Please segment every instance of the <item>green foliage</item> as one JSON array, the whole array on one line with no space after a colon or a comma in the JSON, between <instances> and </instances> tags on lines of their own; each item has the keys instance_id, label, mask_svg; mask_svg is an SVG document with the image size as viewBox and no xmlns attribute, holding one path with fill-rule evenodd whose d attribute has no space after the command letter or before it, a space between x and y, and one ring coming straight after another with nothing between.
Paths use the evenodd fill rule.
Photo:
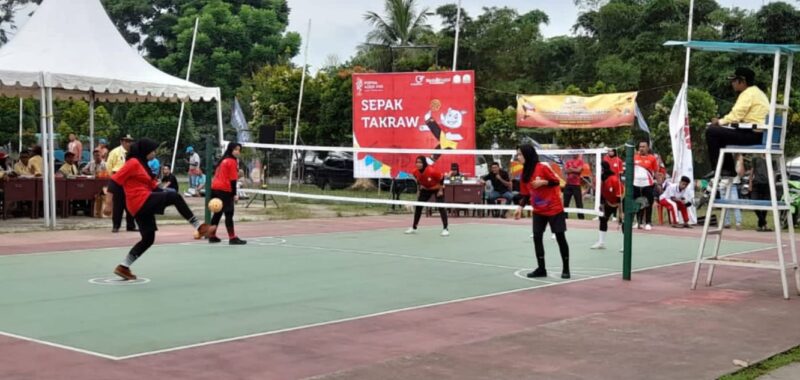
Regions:
<instances>
[{"instance_id":1,"label":"green foliage","mask_svg":"<svg viewBox=\"0 0 800 380\"><path fill-rule=\"evenodd\" d=\"M29 3L34 3L39 4L43 0L5 0L0 3L0 46L9 41L8 31L16 30L17 28L14 22L14 17L16 13L20 11L20 9Z\"/></svg>"},{"instance_id":2,"label":"green foliage","mask_svg":"<svg viewBox=\"0 0 800 380\"><path fill-rule=\"evenodd\" d=\"M511 107L501 110L491 107L483 110L480 118L484 121L478 126L477 133L478 140L481 142L480 148L490 148L490 144L493 142L493 138L496 137L498 142L501 147L507 148L515 146L518 142L518 137L516 123L516 109Z\"/></svg>"},{"instance_id":3,"label":"green foliage","mask_svg":"<svg viewBox=\"0 0 800 380\"><path fill-rule=\"evenodd\" d=\"M386 15L382 16L372 11L365 12L364 18L374 29L367 34L367 42L387 46L406 46L410 45L416 41L422 33L431 30L431 26L427 24L427 19L431 14L428 8L417 9L417 0L386 0L384 3Z\"/></svg>"},{"instance_id":4,"label":"green foliage","mask_svg":"<svg viewBox=\"0 0 800 380\"><path fill-rule=\"evenodd\" d=\"M60 140L58 145L66 146L69 134L74 133L79 136L82 141L86 143L86 149L89 145L88 142L90 134L89 121L89 104L84 101L73 101L71 102L57 102L54 106L57 112L56 117L57 122L56 131L59 135ZM119 128L107 110L102 104L95 107L95 128L94 135L96 140L102 138L108 139L119 136Z\"/></svg>"}]
</instances>

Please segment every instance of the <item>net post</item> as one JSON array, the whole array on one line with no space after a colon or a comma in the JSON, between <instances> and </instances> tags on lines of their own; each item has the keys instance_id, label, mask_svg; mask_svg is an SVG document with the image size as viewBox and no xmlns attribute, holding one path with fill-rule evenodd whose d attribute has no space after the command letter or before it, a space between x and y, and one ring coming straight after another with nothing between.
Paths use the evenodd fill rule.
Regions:
<instances>
[{"instance_id":1,"label":"net post","mask_svg":"<svg viewBox=\"0 0 800 380\"><path fill-rule=\"evenodd\" d=\"M634 143L632 138L625 145L626 156L625 163L625 192L623 206L624 213L623 232L624 236L623 261L623 280L631 281L632 254L632 233L633 215L637 212L637 208L633 201L633 183L634 161Z\"/></svg>"},{"instance_id":2,"label":"net post","mask_svg":"<svg viewBox=\"0 0 800 380\"><path fill-rule=\"evenodd\" d=\"M207 136L206 141L206 149L205 156L206 166L205 170L206 178L206 182L204 186L205 191L204 198L204 220L206 224L209 224L211 220L211 214L209 209L208 204L211 198L211 185L213 173L211 172L213 171L212 158L213 158L212 151L213 148L211 138Z\"/></svg>"}]
</instances>

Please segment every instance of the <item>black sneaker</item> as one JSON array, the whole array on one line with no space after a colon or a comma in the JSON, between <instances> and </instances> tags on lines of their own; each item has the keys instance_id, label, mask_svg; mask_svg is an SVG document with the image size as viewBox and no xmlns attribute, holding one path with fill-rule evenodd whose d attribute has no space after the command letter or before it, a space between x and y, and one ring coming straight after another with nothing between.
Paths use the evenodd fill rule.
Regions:
<instances>
[{"instance_id":1,"label":"black sneaker","mask_svg":"<svg viewBox=\"0 0 800 380\"><path fill-rule=\"evenodd\" d=\"M117 233L119 232L119 228L113 228L112 231L112 233Z\"/></svg>"},{"instance_id":2,"label":"black sneaker","mask_svg":"<svg viewBox=\"0 0 800 380\"><path fill-rule=\"evenodd\" d=\"M570 272L562 272L561 277L563 279L570 279L571 277Z\"/></svg>"},{"instance_id":3,"label":"black sneaker","mask_svg":"<svg viewBox=\"0 0 800 380\"><path fill-rule=\"evenodd\" d=\"M527 274L526 277L531 278L543 277L547 277L547 273L545 269L543 268L538 268L533 271Z\"/></svg>"},{"instance_id":4,"label":"black sneaker","mask_svg":"<svg viewBox=\"0 0 800 380\"><path fill-rule=\"evenodd\" d=\"M208 237L208 242L211 243L220 243L221 241L222 240L215 236L211 236L213 237Z\"/></svg>"},{"instance_id":5,"label":"black sneaker","mask_svg":"<svg viewBox=\"0 0 800 380\"><path fill-rule=\"evenodd\" d=\"M229 245L243 245L247 244L247 242L237 237L236 237L229 240Z\"/></svg>"}]
</instances>

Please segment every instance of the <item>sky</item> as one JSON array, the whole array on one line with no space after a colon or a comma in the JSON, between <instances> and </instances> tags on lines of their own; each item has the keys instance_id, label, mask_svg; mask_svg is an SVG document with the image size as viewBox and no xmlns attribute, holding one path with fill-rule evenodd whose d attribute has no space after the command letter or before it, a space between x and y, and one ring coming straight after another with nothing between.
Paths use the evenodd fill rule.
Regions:
<instances>
[{"instance_id":1,"label":"sky","mask_svg":"<svg viewBox=\"0 0 800 380\"><path fill-rule=\"evenodd\" d=\"M313 0L288 0L290 15L288 30L300 33L304 43L299 54L292 61L298 65L302 65L305 59L304 50L309 19L311 20L311 31L308 52L308 63L314 72L323 67L329 56L335 56L342 64L354 55L358 45L364 42L370 26L362 17L369 10L383 15L383 2L379 0L341 0L337 1ZM462 7L473 19L481 14L483 7L510 7L523 14L535 9L543 10L549 17L551 22L544 26L542 31L545 37L550 37L571 34L571 29L581 10L577 8L572 0L462 0ZM717 0L722 7L736 7L755 10L772 1L766 0ZM417 0L421 7L428 7L432 11L442 5L455 3L459 0ZM22 28L32 7L27 7L15 15L17 26ZM441 21L436 15L429 20L436 30L439 26Z\"/></svg>"},{"instance_id":2,"label":"sky","mask_svg":"<svg viewBox=\"0 0 800 380\"><path fill-rule=\"evenodd\" d=\"M288 30L300 33L305 43L309 19L311 19L311 30L308 57L308 63L313 71L320 69L325 63L328 56L335 55L341 63L353 56L358 45L363 43L370 28L369 24L363 20L363 15L369 10L383 15L383 2L379 0L342 0L335 2L316 0L287 0L291 10ZM516 9L518 13L523 14L535 9L543 10L549 17L551 22L542 29L544 37L569 35L580 11L571 0L462 0L462 7L470 17L475 18L482 13L482 7L507 7ZM771 1L765 0L717 0L721 6L757 9ZM417 0L421 7L429 7L432 12L441 5L456 3L458 0ZM298 56L293 59L296 64L302 65L304 60L303 47ZM441 20L436 15L429 20L436 30Z\"/></svg>"}]
</instances>

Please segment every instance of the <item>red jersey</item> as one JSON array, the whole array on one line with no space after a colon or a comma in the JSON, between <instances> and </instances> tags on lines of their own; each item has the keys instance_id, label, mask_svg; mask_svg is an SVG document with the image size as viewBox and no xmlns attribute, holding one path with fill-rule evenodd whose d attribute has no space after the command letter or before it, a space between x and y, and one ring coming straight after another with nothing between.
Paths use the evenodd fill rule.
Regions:
<instances>
[{"instance_id":1,"label":"red jersey","mask_svg":"<svg viewBox=\"0 0 800 380\"><path fill-rule=\"evenodd\" d=\"M558 185L554 186L544 186L534 189L532 183L537 178L542 180L559 182L559 178L555 174L546 164L538 163L535 168L530 182L521 181L520 190L522 196L529 196L534 213L545 216L554 216L564 211L560 188Z\"/></svg>"},{"instance_id":2,"label":"red jersey","mask_svg":"<svg viewBox=\"0 0 800 380\"><path fill-rule=\"evenodd\" d=\"M611 157L607 155L602 159L610 165L611 171L615 174L619 174L624 173L624 163L622 159L617 156Z\"/></svg>"},{"instance_id":3,"label":"red jersey","mask_svg":"<svg viewBox=\"0 0 800 380\"><path fill-rule=\"evenodd\" d=\"M141 163L138 159L131 159L126 161L122 168L114 174L111 178L114 182L123 187L125 194L126 206L131 215L136 215L146 201L153 189L157 187L158 183L155 179L151 177L148 171Z\"/></svg>"},{"instance_id":4,"label":"red jersey","mask_svg":"<svg viewBox=\"0 0 800 380\"><path fill-rule=\"evenodd\" d=\"M614 206L618 205L622 196L623 192L621 181L617 175L611 175L603 182L601 191L601 195L607 204Z\"/></svg>"},{"instance_id":5,"label":"red jersey","mask_svg":"<svg viewBox=\"0 0 800 380\"><path fill-rule=\"evenodd\" d=\"M212 180L211 189L231 193L235 191L231 187L231 181L238 181L238 160L232 157L224 158L216 169Z\"/></svg>"},{"instance_id":6,"label":"red jersey","mask_svg":"<svg viewBox=\"0 0 800 380\"><path fill-rule=\"evenodd\" d=\"M634 157L634 185L638 187L646 187L654 184L654 175L659 169L658 158L654 155L651 154L642 156L637 153Z\"/></svg>"},{"instance_id":7,"label":"red jersey","mask_svg":"<svg viewBox=\"0 0 800 380\"><path fill-rule=\"evenodd\" d=\"M413 173L414 176L420 186L428 190L434 190L439 188L442 181L444 177L440 172L431 165L429 165L425 168L424 172L420 173L419 170L414 170Z\"/></svg>"},{"instance_id":8,"label":"red jersey","mask_svg":"<svg viewBox=\"0 0 800 380\"><path fill-rule=\"evenodd\" d=\"M581 180L581 172L584 166L584 162L580 159L575 158L566 162L565 166L567 173L567 181L566 181L568 185L581 185L582 181ZM581 169L577 172L569 172L574 169Z\"/></svg>"}]
</instances>

